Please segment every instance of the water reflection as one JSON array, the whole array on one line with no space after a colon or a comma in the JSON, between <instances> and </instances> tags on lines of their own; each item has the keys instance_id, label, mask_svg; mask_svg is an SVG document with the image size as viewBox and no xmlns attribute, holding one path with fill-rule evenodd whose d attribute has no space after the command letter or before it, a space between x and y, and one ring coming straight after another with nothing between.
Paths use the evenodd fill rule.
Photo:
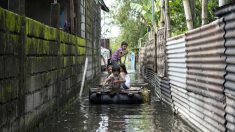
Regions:
<instances>
[{"instance_id":1,"label":"water reflection","mask_svg":"<svg viewBox=\"0 0 235 132\"><path fill-rule=\"evenodd\" d=\"M152 100L149 104L133 105L95 105L89 104L88 96L82 99L78 100L66 110L58 115L54 120L48 122L48 126L42 130L45 132L79 132L83 131L96 132L111 132L115 131L138 132L155 132L184 131L188 132L189 131L195 131L184 122L178 116L174 116L169 106L159 101L156 101L152 96ZM131 74L131 78L134 80L141 80L141 78L135 74Z\"/></svg>"},{"instance_id":2,"label":"water reflection","mask_svg":"<svg viewBox=\"0 0 235 132\"><path fill-rule=\"evenodd\" d=\"M59 115L56 122L49 122L48 127L43 130L45 132L54 132L52 131L61 132L78 132L82 131L97 132L106 132L119 131L136 132L134 131L143 132L151 132L158 131L156 132L181 131L194 131L177 116L174 116L169 107L163 103L158 101L159 102L152 101L151 104L133 105L90 105L87 99L82 100L78 101L65 111Z\"/></svg>"}]
</instances>

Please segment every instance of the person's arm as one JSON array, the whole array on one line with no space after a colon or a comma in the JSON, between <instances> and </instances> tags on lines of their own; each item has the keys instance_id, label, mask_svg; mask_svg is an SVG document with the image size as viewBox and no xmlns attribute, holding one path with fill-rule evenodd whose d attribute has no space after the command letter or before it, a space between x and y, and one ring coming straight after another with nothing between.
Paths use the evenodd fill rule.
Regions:
<instances>
[{"instance_id":1,"label":"person's arm","mask_svg":"<svg viewBox=\"0 0 235 132\"><path fill-rule=\"evenodd\" d=\"M112 80L113 75L111 74L108 78L107 77L103 83L104 86L107 82L108 82Z\"/></svg>"},{"instance_id":2,"label":"person's arm","mask_svg":"<svg viewBox=\"0 0 235 132\"><path fill-rule=\"evenodd\" d=\"M125 78L123 78L120 74L120 79L118 80L113 81L113 83L125 83Z\"/></svg>"},{"instance_id":3,"label":"person's arm","mask_svg":"<svg viewBox=\"0 0 235 132\"><path fill-rule=\"evenodd\" d=\"M119 58L120 58L128 54L128 51L120 51L119 54Z\"/></svg>"}]
</instances>

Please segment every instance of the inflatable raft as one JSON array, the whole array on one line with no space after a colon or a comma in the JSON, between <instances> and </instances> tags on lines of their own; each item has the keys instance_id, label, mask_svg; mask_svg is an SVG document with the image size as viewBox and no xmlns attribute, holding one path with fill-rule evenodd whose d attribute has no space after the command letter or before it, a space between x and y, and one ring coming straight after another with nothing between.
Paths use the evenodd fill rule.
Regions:
<instances>
[{"instance_id":1,"label":"inflatable raft","mask_svg":"<svg viewBox=\"0 0 235 132\"><path fill-rule=\"evenodd\" d=\"M132 85L130 89L126 90L121 90L117 92L114 92L110 89L112 88L104 88L100 87L94 88L90 88L89 95L89 99L90 103L95 104L139 104L150 101L150 90L148 90L145 86L141 86L141 84L139 84L134 86ZM144 85L146 85L145 83Z\"/></svg>"}]
</instances>

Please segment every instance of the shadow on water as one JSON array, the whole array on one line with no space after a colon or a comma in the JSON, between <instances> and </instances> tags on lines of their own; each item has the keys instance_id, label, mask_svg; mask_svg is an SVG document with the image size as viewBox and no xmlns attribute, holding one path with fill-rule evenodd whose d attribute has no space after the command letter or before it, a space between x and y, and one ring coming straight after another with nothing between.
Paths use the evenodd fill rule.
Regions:
<instances>
[{"instance_id":1,"label":"shadow on water","mask_svg":"<svg viewBox=\"0 0 235 132\"><path fill-rule=\"evenodd\" d=\"M195 131L191 127L180 118L178 116L174 116L173 112L171 110L170 106L152 97L152 101L149 103L138 105L95 105L89 104L88 96L82 99L78 100L68 108L64 111L59 114L54 120L47 123L48 125L42 132L79 132L83 131L96 132L103 132L124 131L133 132L137 131L146 132L153 132L158 131L156 132L183 131ZM134 73L130 73L132 80L137 80L139 81L143 79L138 75Z\"/></svg>"}]
</instances>

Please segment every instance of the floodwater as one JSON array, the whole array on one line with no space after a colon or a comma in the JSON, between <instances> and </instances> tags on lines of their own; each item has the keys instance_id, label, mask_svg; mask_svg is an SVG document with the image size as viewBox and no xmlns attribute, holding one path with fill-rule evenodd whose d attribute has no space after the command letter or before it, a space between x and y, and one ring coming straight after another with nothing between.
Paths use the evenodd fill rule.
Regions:
<instances>
[{"instance_id":1,"label":"floodwater","mask_svg":"<svg viewBox=\"0 0 235 132\"><path fill-rule=\"evenodd\" d=\"M89 104L88 96L77 100L76 102L67 108L51 121L47 122L47 127L42 132L79 132L83 131L94 132L115 132L119 131L126 132L168 132L170 131L175 132L179 131L188 132L195 131L184 121L178 116L174 115L171 110L170 106L162 102L158 99L153 96L151 98L151 102L139 105L97 105ZM129 75L131 75L132 80L143 81L141 78L134 73Z\"/></svg>"}]
</instances>

